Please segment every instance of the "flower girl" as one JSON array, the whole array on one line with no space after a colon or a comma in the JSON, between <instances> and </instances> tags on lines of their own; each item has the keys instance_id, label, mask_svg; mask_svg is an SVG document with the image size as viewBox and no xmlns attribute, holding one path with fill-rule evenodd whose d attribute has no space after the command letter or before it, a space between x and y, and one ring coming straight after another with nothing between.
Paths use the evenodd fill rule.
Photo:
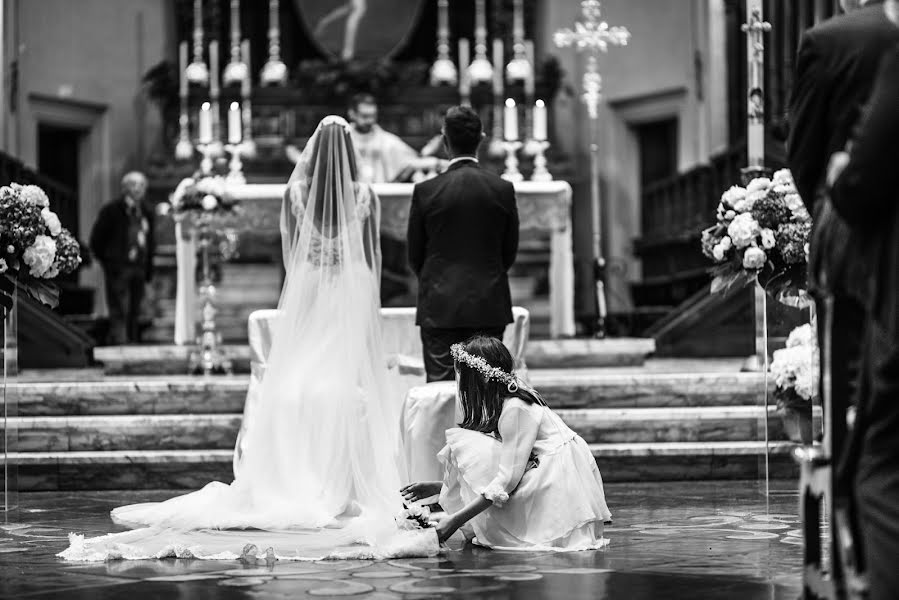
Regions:
<instances>
[{"instance_id":1,"label":"flower girl","mask_svg":"<svg viewBox=\"0 0 899 600\"><path fill-rule=\"evenodd\" d=\"M445 467L444 481L411 484L402 490L407 501L417 501L440 492L440 504L449 515L439 522L437 534L442 543L461 528L466 537L483 546L506 550L547 550L568 551L597 549L609 544L603 537L604 522L610 522L611 516L605 500L601 475L587 444L554 413L536 391L526 386L512 373L513 358L501 342L490 337L477 337L452 347L462 413L461 427L446 431L446 445L438 456Z\"/></svg>"}]
</instances>

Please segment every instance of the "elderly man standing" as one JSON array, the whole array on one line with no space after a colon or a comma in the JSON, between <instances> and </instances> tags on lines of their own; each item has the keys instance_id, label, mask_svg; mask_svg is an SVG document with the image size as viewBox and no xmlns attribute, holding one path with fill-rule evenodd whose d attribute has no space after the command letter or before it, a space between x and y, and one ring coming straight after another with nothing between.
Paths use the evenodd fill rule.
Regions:
<instances>
[{"instance_id":1,"label":"elderly man standing","mask_svg":"<svg viewBox=\"0 0 899 600\"><path fill-rule=\"evenodd\" d=\"M150 280L152 273L153 241L153 214L144 204L147 187L147 179L141 172L129 172L122 179L122 196L102 207L90 236L90 248L104 270L105 286L110 322L109 344L139 343L139 324L140 308L145 292L145 284Z\"/></svg>"}]
</instances>

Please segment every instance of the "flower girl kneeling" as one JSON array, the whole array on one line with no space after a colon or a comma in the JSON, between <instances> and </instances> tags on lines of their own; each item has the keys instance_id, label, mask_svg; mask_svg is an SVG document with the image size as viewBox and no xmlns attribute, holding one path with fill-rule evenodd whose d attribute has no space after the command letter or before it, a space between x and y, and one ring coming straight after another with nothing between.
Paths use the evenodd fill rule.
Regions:
<instances>
[{"instance_id":1,"label":"flower girl kneeling","mask_svg":"<svg viewBox=\"0 0 899 600\"><path fill-rule=\"evenodd\" d=\"M439 503L448 513L437 526L439 541L446 541L459 529L476 544L496 549L573 551L597 549L609 544L603 537L604 523L610 522L611 514L606 504L601 475L587 444L552 411L538 393L518 380L512 372L513 358L500 340L480 336L452 347L463 419L460 427L446 430L446 445L438 456L445 468L443 482L414 483L401 490L407 501L416 501L440 493Z\"/></svg>"}]
</instances>

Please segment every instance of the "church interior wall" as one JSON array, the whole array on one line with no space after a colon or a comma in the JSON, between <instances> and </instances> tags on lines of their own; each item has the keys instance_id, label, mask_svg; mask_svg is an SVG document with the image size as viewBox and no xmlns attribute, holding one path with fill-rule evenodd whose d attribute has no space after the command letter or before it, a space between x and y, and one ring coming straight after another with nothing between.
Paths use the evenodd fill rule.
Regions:
<instances>
[{"instance_id":1,"label":"church interior wall","mask_svg":"<svg viewBox=\"0 0 899 600\"><path fill-rule=\"evenodd\" d=\"M679 172L705 161L726 143L725 75L723 59L724 29L724 2L718 0L607 0L602 2L602 18L612 25L626 26L632 35L626 47L611 47L599 60L603 86L603 100L599 116L599 137L602 189L605 199L605 252L609 267L607 286L609 309L613 312L631 309L630 285L640 279L639 261L633 255L633 241L640 236L640 187L638 146L631 126L650 118L678 117L679 135L677 146ZM589 184L589 127L573 127L574 123L588 123L587 110L580 98L584 58L570 49L556 49L551 34L583 19L579 0L551 0L541 6L542 38L539 43L546 53L557 55L566 74L564 83L574 95L562 96L555 106L558 148L574 157L579 176L575 182L575 248L580 305L590 302L592 241Z\"/></svg>"},{"instance_id":2,"label":"church interior wall","mask_svg":"<svg viewBox=\"0 0 899 600\"><path fill-rule=\"evenodd\" d=\"M155 140L152 135L159 130L157 111L144 100L141 93L141 76L151 67L170 55L174 49L171 8L166 0L130 0L124 2L105 0L7 0L4 7L7 60L18 57L17 110L8 116L13 122L4 135L5 150L31 167L39 169L38 126L42 122L84 131L85 142L81 144L79 205L80 237L85 240L100 206L117 194L120 177L129 169L141 168ZM82 284L98 283L99 269L94 266L81 272ZM81 117L85 111L98 113L92 124Z\"/></svg>"}]
</instances>

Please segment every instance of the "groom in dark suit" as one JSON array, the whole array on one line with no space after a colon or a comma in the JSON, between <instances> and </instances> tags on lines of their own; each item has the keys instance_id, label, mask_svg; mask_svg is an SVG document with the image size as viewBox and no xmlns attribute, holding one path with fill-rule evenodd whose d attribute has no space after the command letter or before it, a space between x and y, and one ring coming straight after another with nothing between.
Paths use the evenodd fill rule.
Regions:
<instances>
[{"instance_id":1,"label":"groom in dark suit","mask_svg":"<svg viewBox=\"0 0 899 600\"><path fill-rule=\"evenodd\" d=\"M420 326L428 382L450 380L455 376L450 346L479 333L502 339L506 325L513 321L511 299L507 271L515 261L519 237L519 222L513 184L479 167L476 153L484 135L480 118L472 108L457 106L447 111L442 132L445 146L451 160L445 172L433 179L417 184L413 192L408 230L409 263L419 280L416 324Z\"/></svg>"}]
</instances>

